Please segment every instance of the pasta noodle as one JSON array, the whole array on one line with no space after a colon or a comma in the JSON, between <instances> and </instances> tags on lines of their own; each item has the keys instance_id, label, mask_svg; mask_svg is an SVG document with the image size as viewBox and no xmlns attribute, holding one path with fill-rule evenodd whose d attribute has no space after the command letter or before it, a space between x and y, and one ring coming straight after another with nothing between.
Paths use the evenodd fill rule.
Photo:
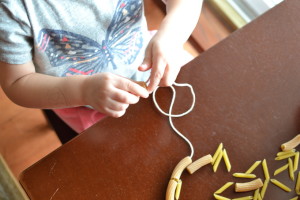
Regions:
<instances>
[{"instance_id":1,"label":"pasta noodle","mask_svg":"<svg viewBox=\"0 0 300 200\"><path fill-rule=\"evenodd\" d=\"M262 163L263 171L264 171L265 179L270 179L269 173L266 160L265 158Z\"/></svg>"},{"instance_id":2,"label":"pasta noodle","mask_svg":"<svg viewBox=\"0 0 300 200\"><path fill-rule=\"evenodd\" d=\"M180 179L177 184L177 185L175 193L175 199L178 200L179 200L181 189L182 185L182 181Z\"/></svg>"},{"instance_id":3,"label":"pasta noodle","mask_svg":"<svg viewBox=\"0 0 300 200\"><path fill-rule=\"evenodd\" d=\"M295 197L289 200L298 200L298 196Z\"/></svg>"},{"instance_id":4,"label":"pasta noodle","mask_svg":"<svg viewBox=\"0 0 300 200\"><path fill-rule=\"evenodd\" d=\"M291 189L287 186L275 179L271 179L271 182L280 188L287 192L291 192Z\"/></svg>"},{"instance_id":5,"label":"pasta noodle","mask_svg":"<svg viewBox=\"0 0 300 200\"><path fill-rule=\"evenodd\" d=\"M213 171L216 172L220 162L223 156L223 152L221 150L218 156L215 161L214 165L213 166Z\"/></svg>"},{"instance_id":6,"label":"pasta noodle","mask_svg":"<svg viewBox=\"0 0 300 200\"><path fill-rule=\"evenodd\" d=\"M279 156L276 157L275 160L281 160L289 158L296 155L296 153L292 152L290 153L289 153Z\"/></svg>"},{"instance_id":7,"label":"pasta noodle","mask_svg":"<svg viewBox=\"0 0 300 200\"><path fill-rule=\"evenodd\" d=\"M282 152L283 151L287 151L292 149L298 146L300 142L300 134L298 134L298 135L294 137L294 138L287 142L281 145Z\"/></svg>"},{"instance_id":8,"label":"pasta noodle","mask_svg":"<svg viewBox=\"0 0 300 200\"><path fill-rule=\"evenodd\" d=\"M276 170L275 169L274 176L275 176L287 169L289 166L289 164L287 164L281 167Z\"/></svg>"},{"instance_id":9,"label":"pasta noodle","mask_svg":"<svg viewBox=\"0 0 300 200\"><path fill-rule=\"evenodd\" d=\"M226 190L228 188L235 183L231 182L228 182L219 189L215 192L215 194L219 194Z\"/></svg>"},{"instance_id":10,"label":"pasta noodle","mask_svg":"<svg viewBox=\"0 0 300 200\"><path fill-rule=\"evenodd\" d=\"M265 179L263 186L260 193L261 198L264 198L265 194L267 188L269 183L269 179Z\"/></svg>"},{"instance_id":11,"label":"pasta noodle","mask_svg":"<svg viewBox=\"0 0 300 200\"><path fill-rule=\"evenodd\" d=\"M233 175L234 177L243 178L256 178L256 175L254 174L238 173L234 173Z\"/></svg>"},{"instance_id":12,"label":"pasta noodle","mask_svg":"<svg viewBox=\"0 0 300 200\"><path fill-rule=\"evenodd\" d=\"M294 149L292 149L288 151L282 151L277 153L277 156L281 156L286 154L295 152L297 150Z\"/></svg>"},{"instance_id":13,"label":"pasta noodle","mask_svg":"<svg viewBox=\"0 0 300 200\"><path fill-rule=\"evenodd\" d=\"M258 200L259 193L259 189L256 189L254 195L253 200Z\"/></svg>"},{"instance_id":14,"label":"pasta noodle","mask_svg":"<svg viewBox=\"0 0 300 200\"><path fill-rule=\"evenodd\" d=\"M133 81L142 87L146 89L147 89L147 84L143 81Z\"/></svg>"},{"instance_id":15,"label":"pasta noodle","mask_svg":"<svg viewBox=\"0 0 300 200\"><path fill-rule=\"evenodd\" d=\"M226 149L224 149L223 152L223 158L228 172L230 172L231 168L231 166L228 155L227 154Z\"/></svg>"},{"instance_id":16,"label":"pasta noodle","mask_svg":"<svg viewBox=\"0 0 300 200\"><path fill-rule=\"evenodd\" d=\"M204 166L212 162L212 157L209 153L208 155L202 157L192 163L187 167L187 171L191 174L192 174L199 169Z\"/></svg>"},{"instance_id":17,"label":"pasta noodle","mask_svg":"<svg viewBox=\"0 0 300 200\"><path fill-rule=\"evenodd\" d=\"M261 162L262 161L256 161L245 173L249 174L252 173Z\"/></svg>"},{"instance_id":18,"label":"pasta noodle","mask_svg":"<svg viewBox=\"0 0 300 200\"><path fill-rule=\"evenodd\" d=\"M292 181L293 180L294 182L294 174L293 163L291 159L289 157L288 161L289 169L289 175Z\"/></svg>"},{"instance_id":19,"label":"pasta noodle","mask_svg":"<svg viewBox=\"0 0 300 200\"><path fill-rule=\"evenodd\" d=\"M231 200L252 200L253 198L253 196L247 196L245 197L235 198Z\"/></svg>"},{"instance_id":20,"label":"pasta noodle","mask_svg":"<svg viewBox=\"0 0 300 200\"><path fill-rule=\"evenodd\" d=\"M294 172L297 171L299 162L299 152L296 152L296 154L294 160Z\"/></svg>"},{"instance_id":21,"label":"pasta noodle","mask_svg":"<svg viewBox=\"0 0 300 200\"><path fill-rule=\"evenodd\" d=\"M263 186L262 180L259 178L258 178L254 180L249 182L243 183L236 183L235 186L235 191L238 192L245 192L255 190Z\"/></svg>"},{"instance_id":22,"label":"pasta noodle","mask_svg":"<svg viewBox=\"0 0 300 200\"><path fill-rule=\"evenodd\" d=\"M220 143L215 153L212 158L212 164L213 166L218 156L222 151L223 145L223 143Z\"/></svg>"},{"instance_id":23,"label":"pasta noodle","mask_svg":"<svg viewBox=\"0 0 300 200\"><path fill-rule=\"evenodd\" d=\"M214 197L218 200L231 200L231 199L221 196L217 194L214 194Z\"/></svg>"},{"instance_id":24,"label":"pasta noodle","mask_svg":"<svg viewBox=\"0 0 300 200\"><path fill-rule=\"evenodd\" d=\"M298 172L298 175L296 183L295 190L298 195L300 195L300 172Z\"/></svg>"}]
</instances>

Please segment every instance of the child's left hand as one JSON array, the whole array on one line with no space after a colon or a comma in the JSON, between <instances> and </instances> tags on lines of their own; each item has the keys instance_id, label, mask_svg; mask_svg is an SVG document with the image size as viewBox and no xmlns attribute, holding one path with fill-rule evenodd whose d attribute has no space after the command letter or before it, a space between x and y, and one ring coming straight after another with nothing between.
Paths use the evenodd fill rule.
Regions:
<instances>
[{"instance_id":1,"label":"child's left hand","mask_svg":"<svg viewBox=\"0 0 300 200\"><path fill-rule=\"evenodd\" d=\"M168 86L172 85L176 78L180 70L182 65L185 64L182 58L184 54L187 55L186 51L183 55L183 45L177 44L169 39L164 33L158 32L150 41L146 50L145 57L143 64L139 68L140 71L146 71L151 69L150 82L148 86L148 91L151 92L158 86Z\"/></svg>"}]
</instances>

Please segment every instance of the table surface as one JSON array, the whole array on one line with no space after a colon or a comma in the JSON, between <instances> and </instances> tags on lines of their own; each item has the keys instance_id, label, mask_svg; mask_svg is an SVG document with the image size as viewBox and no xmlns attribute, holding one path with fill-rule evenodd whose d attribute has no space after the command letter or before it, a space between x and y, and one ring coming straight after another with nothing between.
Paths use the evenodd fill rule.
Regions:
<instances>
[{"instance_id":1,"label":"table surface","mask_svg":"<svg viewBox=\"0 0 300 200\"><path fill-rule=\"evenodd\" d=\"M245 172L255 161L266 159L271 177L277 179L293 189L296 183L290 179L287 171L274 177L273 172L282 165L286 164L288 160L274 161L281 144L289 140L299 133L300 127L300 76L299 57L300 47L299 43L300 29L299 21L300 0L287 0L236 32L189 63L183 68L177 82L187 82L193 85L196 93L196 104L194 110L188 115L174 120L175 126L190 139L195 149L194 160L202 156L214 153L220 143L223 143L232 165L231 172L227 172L224 162L220 163L218 170L214 173L211 165L207 165L191 175L186 172L182 174L183 186L181 194L181 200L214 199L213 193L227 182L247 182L251 180L232 177L234 172ZM120 119L107 118L92 127L71 141L50 154L23 172L20 178L20 182L31 199L35 200L50 199L135 199L142 200L164 199L168 182L173 169L182 158L191 154L187 144L173 132L166 117L160 114L154 106L153 101L149 98L129 108L126 115ZM184 111L191 105L191 95L188 88L177 88L177 97L174 108L175 114ZM294 191L287 193L270 183L264 199L289 199L297 195ZM171 89L162 87L157 93L157 101L167 111L171 96ZM234 193L234 187L230 187L221 195L231 198L252 195L254 192ZM258 167L254 173L264 181L262 167Z\"/></svg>"}]
</instances>

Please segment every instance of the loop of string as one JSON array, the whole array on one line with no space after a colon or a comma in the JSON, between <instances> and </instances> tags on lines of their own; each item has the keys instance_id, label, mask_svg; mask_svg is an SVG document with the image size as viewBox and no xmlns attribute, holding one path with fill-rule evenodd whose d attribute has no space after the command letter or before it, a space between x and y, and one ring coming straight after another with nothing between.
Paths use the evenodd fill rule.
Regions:
<instances>
[{"instance_id":1,"label":"loop of string","mask_svg":"<svg viewBox=\"0 0 300 200\"><path fill-rule=\"evenodd\" d=\"M175 102L176 95L176 91L174 87L172 86L169 87L171 88L173 93L169 109L169 113L164 112L157 103L155 95L156 95L156 91L157 91L159 87L158 87L153 91L153 95L152 95L154 103L157 109L164 115L169 117L169 122L172 128L181 138L185 140L190 147L191 151L191 153L190 157L192 158L194 154L194 148L192 144L189 139L182 134L174 125L172 119L172 117L181 117L186 115L192 111L194 107L195 103L195 93L192 86L190 84L184 83L175 83L175 81L173 85L174 85L178 87L188 87L190 88L193 99L191 107L185 112L184 112L180 114L172 114L172 110Z\"/></svg>"}]
</instances>

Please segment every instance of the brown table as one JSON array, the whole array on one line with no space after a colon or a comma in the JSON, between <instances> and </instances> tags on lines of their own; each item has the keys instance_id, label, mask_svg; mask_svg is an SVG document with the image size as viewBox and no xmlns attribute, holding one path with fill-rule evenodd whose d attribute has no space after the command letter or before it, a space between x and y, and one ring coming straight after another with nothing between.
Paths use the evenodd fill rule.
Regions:
<instances>
[{"instance_id":1,"label":"brown table","mask_svg":"<svg viewBox=\"0 0 300 200\"><path fill-rule=\"evenodd\" d=\"M213 193L228 181L241 182L250 181L232 177L233 172L245 172L255 161L266 159L272 179L274 170L285 164L287 160L279 161L274 160L281 144L298 134L300 129L300 27L300 0L287 0L207 51L185 66L176 82L188 82L193 85L196 92L196 105L192 113L184 117L174 120L175 126L191 140L195 148L194 160L207 154L213 154L221 141L228 153L232 166L232 171L228 173L223 161L215 174L211 166L207 166L191 175L185 172L182 174L183 185L181 200L213 199ZM164 199L167 185L174 166L184 157L191 154L187 144L174 133L170 127L167 118L158 112L149 98L129 108L125 116L118 119L108 118L98 123L76 138L55 151L26 170L19 179L31 199L36 200L49 199L53 200L62 199L120 199L155 200ZM191 102L189 89L178 89L174 112L181 112L188 108ZM269 183L265 199L289 199L295 196L295 191L288 193ZM158 91L157 96L158 102L167 110L171 95L170 89L164 88ZM289 179L288 173L284 172L274 178L293 188L296 183ZM221 195L232 198L253 194L251 193L234 193L232 186ZM254 173L264 181L262 170L260 166Z\"/></svg>"}]
</instances>

